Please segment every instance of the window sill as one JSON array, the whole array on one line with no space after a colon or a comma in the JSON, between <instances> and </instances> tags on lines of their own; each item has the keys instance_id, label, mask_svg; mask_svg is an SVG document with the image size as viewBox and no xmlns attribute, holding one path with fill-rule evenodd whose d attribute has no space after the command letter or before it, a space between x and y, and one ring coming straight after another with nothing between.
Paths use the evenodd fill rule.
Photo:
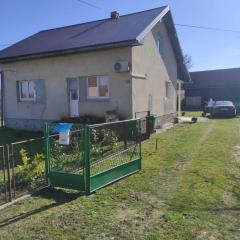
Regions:
<instances>
[{"instance_id":1,"label":"window sill","mask_svg":"<svg viewBox=\"0 0 240 240\"><path fill-rule=\"evenodd\" d=\"M24 102L27 103L35 103L36 101L37 100L27 99L20 99L19 102L24 103Z\"/></svg>"},{"instance_id":2,"label":"window sill","mask_svg":"<svg viewBox=\"0 0 240 240\"><path fill-rule=\"evenodd\" d=\"M110 101L110 97L105 97L107 98L87 98L87 102L109 102Z\"/></svg>"}]
</instances>

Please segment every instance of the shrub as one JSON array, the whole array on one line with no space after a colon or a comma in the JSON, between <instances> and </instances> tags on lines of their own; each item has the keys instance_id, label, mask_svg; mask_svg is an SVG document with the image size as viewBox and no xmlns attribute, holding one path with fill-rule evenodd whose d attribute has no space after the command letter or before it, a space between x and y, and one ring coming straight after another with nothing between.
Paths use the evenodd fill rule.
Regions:
<instances>
[{"instance_id":1,"label":"shrub","mask_svg":"<svg viewBox=\"0 0 240 240\"><path fill-rule=\"evenodd\" d=\"M92 144L91 149L93 154L98 155L98 154L110 151L116 146L119 139L118 135L115 132L108 129L103 129L99 130L93 129L91 133L91 140Z\"/></svg>"},{"instance_id":2,"label":"shrub","mask_svg":"<svg viewBox=\"0 0 240 240\"><path fill-rule=\"evenodd\" d=\"M25 186L34 184L44 173L45 168L44 167L44 155L42 154L36 153L33 157L32 162L31 160L28 156L28 154L26 150L22 148L20 151L20 153L22 161L22 165L18 165L16 171L16 177L15 175L16 184L20 186Z\"/></svg>"}]
</instances>

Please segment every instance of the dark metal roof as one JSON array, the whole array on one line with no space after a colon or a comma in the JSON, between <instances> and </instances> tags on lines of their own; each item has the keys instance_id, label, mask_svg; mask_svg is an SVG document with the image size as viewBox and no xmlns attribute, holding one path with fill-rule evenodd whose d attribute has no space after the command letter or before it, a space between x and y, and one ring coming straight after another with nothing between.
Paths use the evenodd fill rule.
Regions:
<instances>
[{"instance_id":1,"label":"dark metal roof","mask_svg":"<svg viewBox=\"0 0 240 240\"><path fill-rule=\"evenodd\" d=\"M51 52L55 52L67 50L85 48L109 44L124 43L122 42L134 43L139 35L153 20L157 18L166 7L161 7L155 9L127 15L123 16L116 20L111 18L92 22L79 24L70 26L47 30L39 32L5 49L0 52L0 60L36 54L42 54Z\"/></svg>"},{"instance_id":2,"label":"dark metal roof","mask_svg":"<svg viewBox=\"0 0 240 240\"><path fill-rule=\"evenodd\" d=\"M212 70L195 72L191 72L190 75L193 83L185 84L184 87L186 90L189 89L213 88L231 88L240 87L240 68L233 68L231 69L226 69Z\"/></svg>"},{"instance_id":3,"label":"dark metal roof","mask_svg":"<svg viewBox=\"0 0 240 240\"><path fill-rule=\"evenodd\" d=\"M48 56L66 53L73 53L83 51L87 51L123 46L139 45L143 43L143 40L147 33L163 18L166 24L168 32L174 51L177 60L178 68L178 76L181 80L190 81L190 77L187 69L184 63L183 57L180 45L178 40L176 31L170 11L169 6L165 6L141 12L121 16L117 19L106 19L64 27L42 31L31 36L1 51L0 52L0 63L3 62L25 59L35 57Z\"/></svg>"},{"instance_id":4,"label":"dark metal roof","mask_svg":"<svg viewBox=\"0 0 240 240\"><path fill-rule=\"evenodd\" d=\"M166 14L164 17L164 22L166 25L167 32L172 45L177 62L178 70L178 78L186 82L190 82L191 80L191 78L187 68L185 62L181 48L177 35L172 15L170 11L166 13Z\"/></svg>"}]
</instances>

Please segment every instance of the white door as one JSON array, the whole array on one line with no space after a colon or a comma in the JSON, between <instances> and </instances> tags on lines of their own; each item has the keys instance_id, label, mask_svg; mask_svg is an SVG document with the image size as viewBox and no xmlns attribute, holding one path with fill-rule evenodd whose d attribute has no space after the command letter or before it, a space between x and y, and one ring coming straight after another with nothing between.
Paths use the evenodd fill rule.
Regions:
<instances>
[{"instance_id":1,"label":"white door","mask_svg":"<svg viewBox=\"0 0 240 240\"><path fill-rule=\"evenodd\" d=\"M70 115L72 117L78 117L79 115L79 80L77 79L70 79L69 82L69 97Z\"/></svg>"}]
</instances>

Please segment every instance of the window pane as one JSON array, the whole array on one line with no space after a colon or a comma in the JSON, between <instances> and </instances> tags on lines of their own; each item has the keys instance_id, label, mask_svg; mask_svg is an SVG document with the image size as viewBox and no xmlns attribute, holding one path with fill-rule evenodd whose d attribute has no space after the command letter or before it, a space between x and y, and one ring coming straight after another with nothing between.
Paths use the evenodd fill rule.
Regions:
<instances>
[{"instance_id":1,"label":"window pane","mask_svg":"<svg viewBox=\"0 0 240 240\"><path fill-rule=\"evenodd\" d=\"M109 96L108 81L108 77L104 76L100 76L102 77L99 77L99 96L102 97L107 97Z\"/></svg>"},{"instance_id":2,"label":"window pane","mask_svg":"<svg viewBox=\"0 0 240 240\"><path fill-rule=\"evenodd\" d=\"M78 100L78 91L76 90L71 90L70 93L71 100Z\"/></svg>"},{"instance_id":3,"label":"window pane","mask_svg":"<svg viewBox=\"0 0 240 240\"><path fill-rule=\"evenodd\" d=\"M26 81L21 81L20 84L20 94L21 96L19 97L24 98L28 98L28 82Z\"/></svg>"},{"instance_id":4,"label":"window pane","mask_svg":"<svg viewBox=\"0 0 240 240\"><path fill-rule=\"evenodd\" d=\"M35 83L33 81L29 81L28 84L28 86L29 90L28 88L29 92L29 98L34 98L35 96Z\"/></svg>"},{"instance_id":5,"label":"window pane","mask_svg":"<svg viewBox=\"0 0 240 240\"><path fill-rule=\"evenodd\" d=\"M97 97L98 95L97 80L97 78L95 77L89 77L88 80L88 96L91 97Z\"/></svg>"}]
</instances>

